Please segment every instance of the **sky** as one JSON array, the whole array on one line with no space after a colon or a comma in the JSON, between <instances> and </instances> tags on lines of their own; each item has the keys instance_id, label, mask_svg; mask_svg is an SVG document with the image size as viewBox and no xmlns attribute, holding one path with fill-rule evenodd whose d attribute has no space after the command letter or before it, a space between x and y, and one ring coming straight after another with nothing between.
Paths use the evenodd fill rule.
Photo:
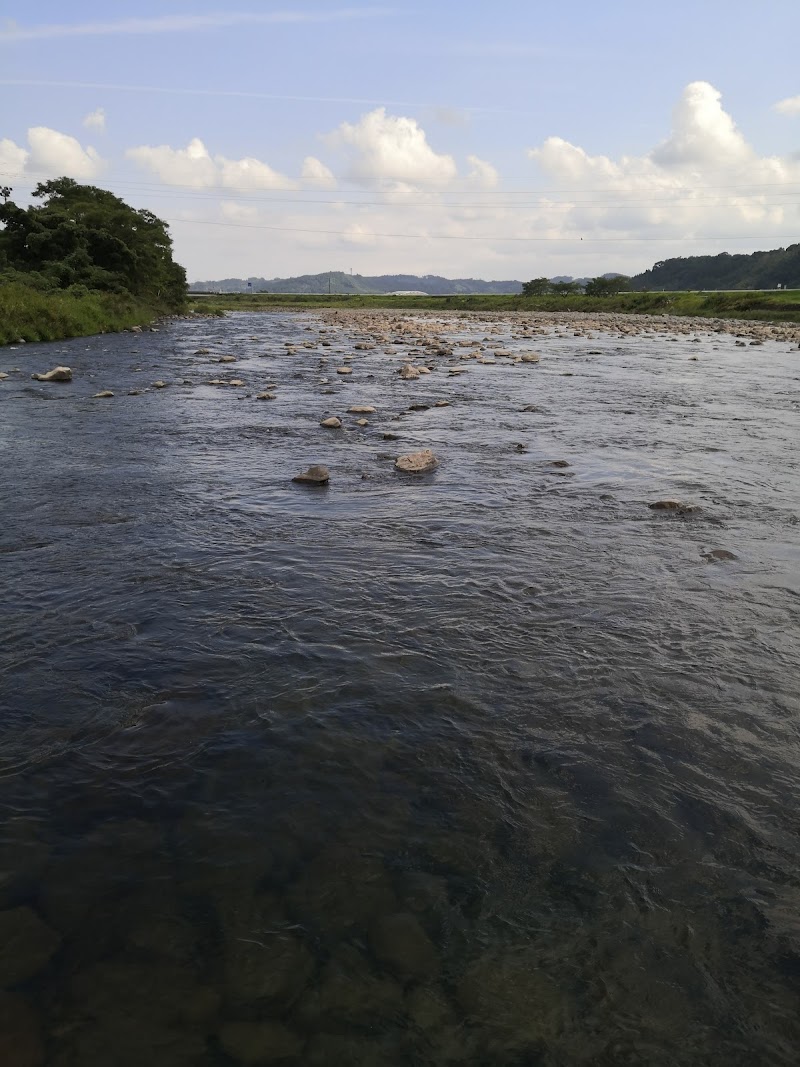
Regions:
<instances>
[{"instance_id":1,"label":"sky","mask_svg":"<svg viewBox=\"0 0 800 1067\"><path fill-rule=\"evenodd\" d=\"M640 271L667 257L780 248L800 241L800 5L794 0L673 0L671 4L575 0L568 4L478 0L396 3L226 1L108 3L5 0L0 20L0 184L13 186L13 200L24 205L36 183L62 174L100 186L168 221L176 255L192 281L239 277L281 277L334 270L365 274L408 273L498 279Z\"/></svg>"}]
</instances>

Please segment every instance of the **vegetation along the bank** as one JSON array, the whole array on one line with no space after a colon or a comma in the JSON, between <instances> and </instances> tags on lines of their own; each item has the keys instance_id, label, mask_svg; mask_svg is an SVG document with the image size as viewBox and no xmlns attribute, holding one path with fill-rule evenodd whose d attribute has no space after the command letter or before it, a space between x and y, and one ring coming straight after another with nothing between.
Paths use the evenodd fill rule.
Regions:
<instances>
[{"instance_id":1,"label":"vegetation along the bank","mask_svg":"<svg viewBox=\"0 0 800 1067\"><path fill-rule=\"evenodd\" d=\"M190 296L190 308L207 313L222 313L226 311L263 311L279 308L307 309L319 307L424 310L584 312L623 312L637 314L697 316L711 318L753 319L777 322L800 322L800 291L779 290L771 293L623 292L601 296L592 296L579 293L537 296L511 295L395 296L352 295L220 294L205 296Z\"/></svg>"},{"instance_id":2,"label":"vegetation along the bank","mask_svg":"<svg viewBox=\"0 0 800 1067\"><path fill-rule=\"evenodd\" d=\"M0 190L0 344L18 340L48 340L122 329L185 309L186 271L172 259L172 244L167 225L148 210L136 210L110 192L63 177L39 184L32 195L41 202L22 209L12 201L10 187Z\"/></svg>"}]
</instances>

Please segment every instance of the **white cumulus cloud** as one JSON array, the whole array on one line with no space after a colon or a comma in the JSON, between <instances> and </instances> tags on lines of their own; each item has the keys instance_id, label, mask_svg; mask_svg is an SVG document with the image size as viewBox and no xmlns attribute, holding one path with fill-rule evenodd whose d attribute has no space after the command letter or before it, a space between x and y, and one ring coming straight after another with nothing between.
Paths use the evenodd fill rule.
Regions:
<instances>
[{"instance_id":1,"label":"white cumulus cloud","mask_svg":"<svg viewBox=\"0 0 800 1067\"><path fill-rule=\"evenodd\" d=\"M217 187L247 191L294 188L294 183L288 178L256 158L250 157L234 160L221 155L211 155L202 140L194 137L185 148L175 149L167 145L155 146L140 146L127 150L126 155L142 167L151 171L165 184L188 186L194 188L213 188Z\"/></svg>"},{"instance_id":2,"label":"white cumulus cloud","mask_svg":"<svg viewBox=\"0 0 800 1067\"><path fill-rule=\"evenodd\" d=\"M314 187L324 189L329 189L334 188L336 184L336 180L334 175L330 169L318 159L312 156L307 156L303 163L301 173L301 178L303 182Z\"/></svg>"},{"instance_id":3,"label":"white cumulus cloud","mask_svg":"<svg viewBox=\"0 0 800 1067\"><path fill-rule=\"evenodd\" d=\"M326 138L330 147L343 149L349 157L349 176L358 180L372 180L392 182L447 184L457 176L456 164L450 155L437 153L428 143L426 133L413 118L388 115L385 108L381 107L367 113L355 124L344 122Z\"/></svg>"},{"instance_id":4,"label":"white cumulus cloud","mask_svg":"<svg viewBox=\"0 0 800 1067\"><path fill-rule=\"evenodd\" d=\"M28 148L23 147L8 139L0 140L0 165L5 177L18 177L29 176L43 179L51 177L66 176L76 179L88 179L96 177L103 168L104 162L94 148L90 146L84 148L76 138L47 127L30 127L27 132Z\"/></svg>"},{"instance_id":5,"label":"white cumulus cloud","mask_svg":"<svg viewBox=\"0 0 800 1067\"><path fill-rule=\"evenodd\" d=\"M800 95L786 98L773 105L775 111L781 114L791 116L800 115Z\"/></svg>"},{"instance_id":6,"label":"white cumulus cloud","mask_svg":"<svg viewBox=\"0 0 800 1067\"><path fill-rule=\"evenodd\" d=\"M86 115L82 121L83 126L90 129L96 129L101 132L105 132L106 122L106 118L105 111L101 106L92 112Z\"/></svg>"}]
</instances>

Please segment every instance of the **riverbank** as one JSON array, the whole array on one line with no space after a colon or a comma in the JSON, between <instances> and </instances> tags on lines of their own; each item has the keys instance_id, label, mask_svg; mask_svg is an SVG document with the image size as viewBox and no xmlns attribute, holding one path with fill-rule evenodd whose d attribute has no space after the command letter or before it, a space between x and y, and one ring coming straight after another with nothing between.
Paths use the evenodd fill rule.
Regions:
<instances>
[{"instance_id":1,"label":"riverbank","mask_svg":"<svg viewBox=\"0 0 800 1067\"><path fill-rule=\"evenodd\" d=\"M81 294L59 290L42 292L25 285L11 284L0 287L0 344L7 344L22 340L28 342L61 340L75 337L116 332L148 324L163 314L165 309L139 302L129 296L88 290Z\"/></svg>"},{"instance_id":2,"label":"riverbank","mask_svg":"<svg viewBox=\"0 0 800 1067\"><path fill-rule=\"evenodd\" d=\"M499 295L430 296L297 295L259 293L255 294L217 294L201 296L189 293L190 307L207 311L245 310L250 311L288 309L351 308L407 310L443 310L569 313L623 313L656 316L665 315L800 323L800 291L783 290L778 292L717 292L623 293L608 297L589 297L584 295L531 297Z\"/></svg>"}]
</instances>

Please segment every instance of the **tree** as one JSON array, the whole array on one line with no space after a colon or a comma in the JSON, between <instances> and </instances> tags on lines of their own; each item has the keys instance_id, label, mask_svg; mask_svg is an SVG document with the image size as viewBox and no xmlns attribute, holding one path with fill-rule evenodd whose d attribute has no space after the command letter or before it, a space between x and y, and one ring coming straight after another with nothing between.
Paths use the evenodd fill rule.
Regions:
<instances>
[{"instance_id":1,"label":"tree","mask_svg":"<svg viewBox=\"0 0 800 1067\"><path fill-rule=\"evenodd\" d=\"M544 277L534 279L523 284L522 295L527 296L536 296L549 295L553 292L552 285L549 279Z\"/></svg>"},{"instance_id":2,"label":"tree","mask_svg":"<svg viewBox=\"0 0 800 1067\"><path fill-rule=\"evenodd\" d=\"M556 295L564 296L578 294L583 291L581 284L573 281L568 282L562 281L552 283L551 291Z\"/></svg>"},{"instance_id":3,"label":"tree","mask_svg":"<svg viewBox=\"0 0 800 1067\"><path fill-rule=\"evenodd\" d=\"M630 291L631 287L631 279L623 275L616 275L614 276L601 276L593 278L586 285L585 290L586 296L603 297L607 297L622 292Z\"/></svg>"},{"instance_id":4,"label":"tree","mask_svg":"<svg viewBox=\"0 0 800 1067\"><path fill-rule=\"evenodd\" d=\"M8 199L0 207L0 269L10 269L36 283L59 289L79 285L92 289L129 294L160 309L177 310L183 305L186 291L186 271L172 259L172 244L167 225L150 211L134 209L110 192L63 177L38 184L32 196L42 202L23 210Z\"/></svg>"}]
</instances>

